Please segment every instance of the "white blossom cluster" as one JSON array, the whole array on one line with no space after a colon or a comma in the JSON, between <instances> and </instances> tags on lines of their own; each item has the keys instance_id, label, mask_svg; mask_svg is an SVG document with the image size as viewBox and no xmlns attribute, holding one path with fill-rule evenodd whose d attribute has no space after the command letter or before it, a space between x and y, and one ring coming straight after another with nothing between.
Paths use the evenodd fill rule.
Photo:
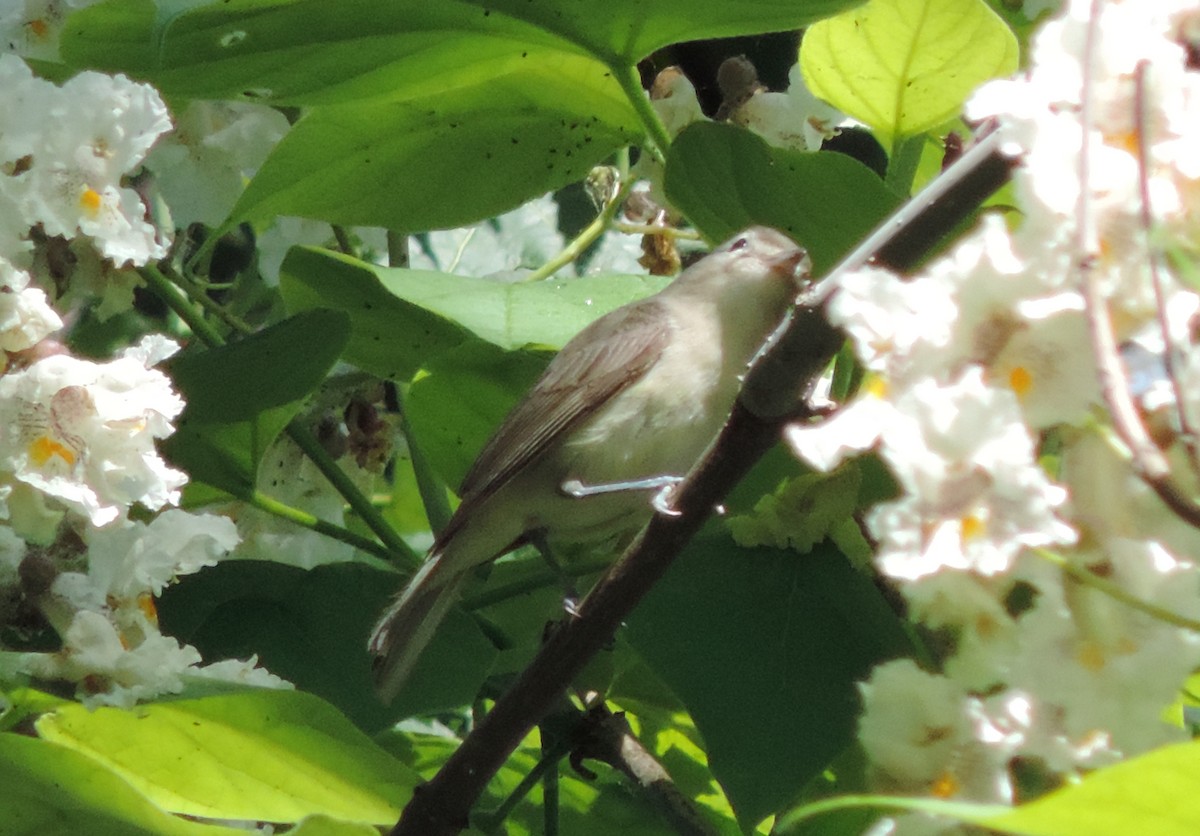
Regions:
<instances>
[{"instance_id":1,"label":"white blossom cluster","mask_svg":"<svg viewBox=\"0 0 1200 836\"><path fill-rule=\"evenodd\" d=\"M169 435L185 404L156 364L178 351L177 343L152 335L105 362L77 357L53 337L72 317L70 289L58 288L38 242L62 240L110 270L144 264L167 254L170 232L149 222L146 202L129 180L172 125L167 108L155 89L123 78L84 71L60 86L35 76L21 57L0 53L0 349L0 599L22 598L37 608L63 638L62 649L53 653L0 652L0 671L8 682L19 675L71 681L88 701L123 704L182 689L186 678L211 677L276 685L282 682L249 663L231 662L202 666L199 652L159 633L153 598L176 577L212 564L239 542L234 524L225 518L173 510L187 477L161 459L154 442ZM0 20L10 51L52 59L57 27L72 3L11 3Z\"/></svg>"},{"instance_id":2,"label":"white blossom cluster","mask_svg":"<svg viewBox=\"0 0 1200 836\"><path fill-rule=\"evenodd\" d=\"M1189 48L1200 34L1200 6L1183 0L1114 0L1097 4L1073 0L1035 36L1029 70L1020 78L986 84L967 106L971 119L997 117L1006 153L1021 157L1014 181L1019 220L990 215L948 253L908 279L871 267L846 277L832 301L831 315L850 336L869 377L857 399L824 425L792 427L788 438L799 456L823 469L860 450L875 449L895 475L899 496L872 509L864 522L877 547L877 568L897 583L915 619L952 637L951 649L936 673L905 660L883 664L862 687L865 709L859 732L880 789L990 802L1013 802L1011 763L1019 757L1064 777L1186 736L1162 717L1200 661L1200 634L1171 622L1200 617L1199 532L1170 511L1136 475L1100 391L1082 285L1086 275L1102 293L1119 343L1137 342L1160 356L1172 350L1186 403L1176 404L1171 386L1141 416L1156 427L1185 494L1196 488L1196 463L1185 452L1177 414L1200 415L1200 353L1192 341L1200 300L1176 267L1195 260L1200 179L1200 73L1189 64ZM1145 604L1133 608L1047 559L1051 552ZM905 818L883 822L878 832L920 832L929 822ZM1143 191L1148 192L1152 223L1142 222ZM1095 47L1090 68L1082 61L1090 37ZM1144 136L1139 137L1138 100L1144 100Z\"/></svg>"}]
</instances>

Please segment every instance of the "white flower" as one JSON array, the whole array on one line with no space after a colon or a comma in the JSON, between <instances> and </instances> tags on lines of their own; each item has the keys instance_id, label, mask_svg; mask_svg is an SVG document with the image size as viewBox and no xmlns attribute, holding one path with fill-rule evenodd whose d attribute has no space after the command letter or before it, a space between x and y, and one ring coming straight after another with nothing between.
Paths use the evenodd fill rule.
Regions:
<instances>
[{"instance_id":1,"label":"white flower","mask_svg":"<svg viewBox=\"0 0 1200 836\"><path fill-rule=\"evenodd\" d=\"M178 576L193 573L206 566L215 565L218 559L236 546L239 540L234 523L226 517L206 514L194 514L175 509L168 509L146 524L129 521L88 532L89 577L106 597L121 600L135 600L138 595L148 592L156 596Z\"/></svg>"},{"instance_id":2,"label":"white flower","mask_svg":"<svg viewBox=\"0 0 1200 836\"><path fill-rule=\"evenodd\" d=\"M1079 747L1101 734L1117 750L1128 757L1182 736L1182 731L1164 723L1161 712L1176 698L1180 685L1200 662L1200 637L1187 630L1171 626L1091 588L1073 584L1053 585L1042 583L1033 608L1018 620L1018 654L1013 660L1008 683L1030 694L1043 711L1054 710L1061 736ZM1094 568L1138 598L1194 620L1200 615L1200 579L1193 565L1176 560L1160 547L1135 541L1109 542L1103 561Z\"/></svg>"},{"instance_id":3,"label":"white flower","mask_svg":"<svg viewBox=\"0 0 1200 836\"><path fill-rule=\"evenodd\" d=\"M47 357L22 370L0 377L0 469L9 471L14 478L86 514L97 527L117 519L135 501L154 510L175 502L187 476L166 466L155 449L154 442L172 432L170 421L180 413L184 404L163 373L149 368L135 356L148 350L140 348L104 364L62 355Z\"/></svg>"},{"instance_id":4,"label":"white flower","mask_svg":"<svg viewBox=\"0 0 1200 836\"><path fill-rule=\"evenodd\" d=\"M1072 542L1075 533L1052 513L1066 499L1064 490L1050 484L1036 463L1032 439L1020 416L1013 394L983 384L981 369L971 368L954 385L942 386L932 380L920 381L895 399L896 415L881 437L881 452L906 494L899 499L876 507L868 516L868 527L881 540L878 561L884 574L912 579L946 567L978 571L986 575L1006 571L1022 547Z\"/></svg>"},{"instance_id":5,"label":"white flower","mask_svg":"<svg viewBox=\"0 0 1200 836\"><path fill-rule=\"evenodd\" d=\"M0 256L0 350L7 352L19 352L34 346L47 336L63 326L62 320L48 304L45 293L39 289L28 287L30 279L28 274L15 268L8 260Z\"/></svg>"},{"instance_id":6,"label":"white flower","mask_svg":"<svg viewBox=\"0 0 1200 836\"><path fill-rule=\"evenodd\" d=\"M963 798L977 801L1012 802L1012 789L1007 770L1008 761L1021 738L1020 733L998 727L987 714L982 703L952 681L920 670L912 660L903 659L877 665L868 681L860 685L864 706L859 725L859 737L875 775L875 781L888 791L928 793L941 798Z\"/></svg>"},{"instance_id":7,"label":"white flower","mask_svg":"<svg viewBox=\"0 0 1200 836\"><path fill-rule=\"evenodd\" d=\"M184 687L183 674L202 661L198 650L154 631L145 636L137 645L127 648L117 628L100 612L81 610L76 614L64 636L62 650L53 654L29 653L24 658L24 667L32 675L48 679L62 679L80 683L86 702L129 707L138 701L167 693L179 693Z\"/></svg>"},{"instance_id":8,"label":"white flower","mask_svg":"<svg viewBox=\"0 0 1200 836\"><path fill-rule=\"evenodd\" d=\"M805 82L798 62L789 70L789 83L786 93L758 92L737 108L730 118L730 122L745 126L775 146L800 150L819 150L823 141L837 134L837 128L848 121L843 113L813 96Z\"/></svg>"},{"instance_id":9,"label":"white flower","mask_svg":"<svg viewBox=\"0 0 1200 836\"><path fill-rule=\"evenodd\" d=\"M155 173L158 188L170 207L173 224L182 229L196 221L214 227L223 222L244 190L246 181L290 128L286 117L275 109L252 103L191 101L177 117L175 130L158 143L146 159L146 166Z\"/></svg>"},{"instance_id":10,"label":"white flower","mask_svg":"<svg viewBox=\"0 0 1200 836\"><path fill-rule=\"evenodd\" d=\"M0 161L13 172L3 179L4 195L17 205L25 229L40 224L48 236L91 236L100 252L119 265L128 262L140 264L167 253L153 225L145 220L146 209L137 193L121 184L121 178L138 166L159 136L171 128L167 110L157 92L147 85L92 72L81 73L59 87L34 78L21 60L11 55L0 55L0 76L13 86L0 95L0 113L5 116L6 135L0 142Z\"/></svg>"}]
</instances>

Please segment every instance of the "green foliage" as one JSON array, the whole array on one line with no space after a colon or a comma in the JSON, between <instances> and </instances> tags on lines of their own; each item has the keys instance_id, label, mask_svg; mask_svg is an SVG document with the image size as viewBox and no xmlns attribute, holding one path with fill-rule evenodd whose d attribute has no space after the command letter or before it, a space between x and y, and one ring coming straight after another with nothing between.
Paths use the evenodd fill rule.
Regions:
<instances>
[{"instance_id":1,"label":"green foliage","mask_svg":"<svg viewBox=\"0 0 1200 836\"><path fill-rule=\"evenodd\" d=\"M867 4L814 25L806 32L801 51L801 64L807 84L815 94L875 129L884 137L905 137L928 131L956 116L970 93L985 80L1012 73L1019 63L1016 36L982 0L871 0Z\"/></svg>"},{"instance_id":2,"label":"green foliage","mask_svg":"<svg viewBox=\"0 0 1200 836\"><path fill-rule=\"evenodd\" d=\"M381 750L331 706L304 692L252 689L233 694L154 703L133 711L114 708L87 709L78 705L65 706L38 719L37 730L44 739L77 751L103 764L160 807L178 813L209 818L293 822L315 812L351 821L382 824L393 820L419 777Z\"/></svg>"},{"instance_id":3,"label":"green foliage","mask_svg":"<svg viewBox=\"0 0 1200 836\"><path fill-rule=\"evenodd\" d=\"M667 163L665 182L668 196L708 238L718 241L751 224L763 224L783 230L808 250L817 277L828 271L848 250L880 222L899 201L866 166L847 156L830 152L806 153L774 148L755 135L732 126L698 122L684 131L672 146Z\"/></svg>"},{"instance_id":4,"label":"green foliage","mask_svg":"<svg viewBox=\"0 0 1200 836\"><path fill-rule=\"evenodd\" d=\"M1079 782L1017 807L946 802L928 799L879 796L846 796L804 806L781 817L778 828L780 835L799 834L805 825L824 821L829 813L870 807L889 812L900 811L919 812L1014 836L1056 836L1067 833L1085 833L1095 836L1123 836L1130 833L1152 833L1158 836L1182 836L1193 833L1200 818L1200 804L1192 791L1194 774L1200 762L1200 743L1190 742L1168 746L1094 772Z\"/></svg>"},{"instance_id":5,"label":"green foliage","mask_svg":"<svg viewBox=\"0 0 1200 836\"><path fill-rule=\"evenodd\" d=\"M100 833L124 836L226 836L240 831L230 828L205 825L171 816L140 794L124 780L93 759L63 746L17 734L0 734L0 793L3 799L3 811L0 815L0 833L4 836L55 836L80 833Z\"/></svg>"},{"instance_id":6,"label":"green foliage","mask_svg":"<svg viewBox=\"0 0 1200 836\"><path fill-rule=\"evenodd\" d=\"M258 465L266 449L303 406L306 398L321 384L339 356L349 335L348 318L334 311L316 310L299 314L234 344L206 351L186 354L171 363L171 376L188 403L175 432L162 446L170 460L200 481L238 497L246 497L254 488Z\"/></svg>"},{"instance_id":7,"label":"green foliage","mask_svg":"<svg viewBox=\"0 0 1200 836\"><path fill-rule=\"evenodd\" d=\"M723 536L696 539L630 618L626 637L684 704L704 739L712 769L744 825L750 826L779 808L851 741L859 708L855 686L876 662L905 653L909 647L891 612L868 579L856 573L833 549L818 549L805 556L768 549L740 549Z\"/></svg>"}]
</instances>

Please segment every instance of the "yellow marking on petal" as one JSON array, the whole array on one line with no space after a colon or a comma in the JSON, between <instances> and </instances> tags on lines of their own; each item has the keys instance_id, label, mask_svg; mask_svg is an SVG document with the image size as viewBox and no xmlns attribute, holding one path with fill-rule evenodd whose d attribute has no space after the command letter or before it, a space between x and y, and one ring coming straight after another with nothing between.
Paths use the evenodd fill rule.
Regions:
<instances>
[{"instance_id":1,"label":"yellow marking on petal","mask_svg":"<svg viewBox=\"0 0 1200 836\"><path fill-rule=\"evenodd\" d=\"M873 376L866 381L864 388L866 393L882 400L887 396L889 389L887 381L883 378L879 376Z\"/></svg>"},{"instance_id":2,"label":"yellow marking on petal","mask_svg":"<svg viewBox=\"0 0 1200 836\"><path fill-rule=\"evenodd\" d=\"M980 537L986 532L986 521L975 515L968 515L960 518L961 536L963 542Z\"/></svg>"},{"instance_id":3,"label":"yellow marking on petal","mask_svg":"<svg viewBox=\"0 0 1200 836\"><path fill-rule=\"evenodd\" d=\"M929 788L931 796L941 799L947 799L956 796L959 792L961 787L954 775L949 772L944 772L930 784Z\"/></svg>"},{"instance_id":4,"label":"yellow marking on petal","mask_svg":"<svg viewBox=\"0 0 1200 836\"><path fill-rule=\"evenodd\" d=\"M157 625L158 621L157 611L154 596L148 592L144 592L139 594L136 601L138 608L143 614L152 624Z\"/></svg>"},{"instance_id":5,"label":"yellow marking on petal","mask_svg":"<svg viewBox=\"0 0 1200 836\"><path fill-rule=\"evenodd\" d=\"M1077 658L1080 664L1086 669L1093 672L1098 672L1104 669L1107 661L1104 652L1095 642L1089 641L1085 641L1080 647L1077 653Z\"/></svg>"},{"instance_id":6,"label":"yellow marking on petal","mask_svg":"<svg viewBox=\"0 0 1200 836\"><path fill-rule=\"evenodd\" d=\"M80 197L80 205L83 210L93 217L99 212L103 202L102 195L88 186Z\"/></svg>"},{"instance_id":7,"label":"yellow marking on petal","mask_svg":"<svg viewBox=\"0 0 1200 836\"><path fill-rule=\"evenodd\" d=\"M69 465L74 465L76 461L76 455L71 449L52 438L44 435L33 440L29 446L29 455L37 466L44 466L53 456L58 456Z\"/></svg>"},{"instance_id":8,"label":"yellow marking on petal","mask_svg":"<svg viewBox=\"0 0 1200 836\"><path fill-rule=\"evenodd\" d=\"M40 39L44 38L49 34L50 30L49 24L45 21L40 19L29 20L27 24L30 31L36 38Z\"/></svg>"},{"instance_id":9,"label":"yellow marking on petal","mask_svg":"<svg viewBox=\"0 0 1200 836\"><path fill-rule=\"evenodd\" d=\"M1009 385L1016 395L1020 398L1024 398L1033 386L1033 376L1024 366L1018 366L1009 371Z\"/></svg>"},{"instance_id":10,"label":"yellow marking on petal","mask_svg":"<svg viewBox=\"0 0 1200 836\"><path fill-rule=\"evenodd\" d=\"M1139 149L1139 140L1136 131L1126 131L1118 133L1106 135L1105 139L1107 144L1136 155Z\"/></svg>"}]
</instances>

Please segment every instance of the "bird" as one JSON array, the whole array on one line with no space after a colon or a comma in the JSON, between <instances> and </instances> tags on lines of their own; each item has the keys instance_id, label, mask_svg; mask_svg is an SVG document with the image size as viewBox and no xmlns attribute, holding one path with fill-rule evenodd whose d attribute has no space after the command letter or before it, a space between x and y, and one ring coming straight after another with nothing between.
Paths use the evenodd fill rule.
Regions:
<instances>
[{"instance_id":1,"label":"bird","mask_svg":"<svg viewBox=\"0 0 1200 836\"><path fill-rule=\"evenodd\" d=\"M739 391L741 378L757 350L783 319L808 272L806 252L776 229L755 225L739 233L684 270L660 292L611 311L584 328L562 348L484 446L459 487L460 504L436 538L424 562L376 623L367 647L373 660L376 692L390 704L406 684L418 659L459 596L473 569L525 543L597 542L641 527L651 516L655 488L683 476L702 454L726 420Z\"/></svg>"}]
</instances>

